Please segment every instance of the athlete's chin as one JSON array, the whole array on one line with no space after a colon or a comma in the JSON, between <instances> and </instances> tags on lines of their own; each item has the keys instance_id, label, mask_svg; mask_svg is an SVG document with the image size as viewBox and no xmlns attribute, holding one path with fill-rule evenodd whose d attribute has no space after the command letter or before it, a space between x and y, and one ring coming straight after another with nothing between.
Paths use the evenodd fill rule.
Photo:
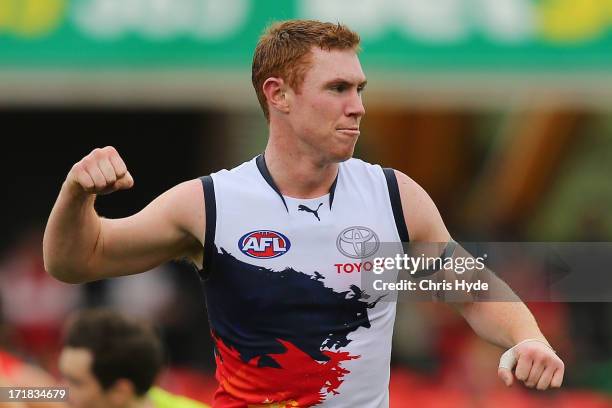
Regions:
<instances>
[{"instance_id":1,"label":"athlete's chin","mask_svg":"<svg viewBox=\"0 0 612 408\"><path fill-rule=\"evenodd\" d=\"M349 148L339 149L336 151L332 152L332 161L337 162L343 162L348 160L353 157L354 152L354 148L355 146L354 145Z\"/></svg>"},{"instance_id":2,"label":"athlete's chin","mask_svg":"<svg viewBox=\"0 0 612 408\"><path fill-rule=\"evenodd\" d=\"M335 162L343 162L353 157L354 152L356 144L358 139L358 135L352 135L348 137L342 133L340 136L336 135L336 137L332 139L334 141L330 145L331 149L328 150L330 161Z\"/></svg>"}]
</instances>

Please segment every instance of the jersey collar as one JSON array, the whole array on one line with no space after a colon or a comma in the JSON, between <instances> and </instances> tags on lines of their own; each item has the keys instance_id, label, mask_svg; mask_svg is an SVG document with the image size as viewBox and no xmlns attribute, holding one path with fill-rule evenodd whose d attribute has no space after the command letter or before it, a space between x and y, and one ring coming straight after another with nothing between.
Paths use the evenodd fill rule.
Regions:
<instances>
[{"instance_id":1,"label":"jersey collar","mask_svg":"<svg viewBox=\"0 0 612 408\"><path fill-rule=\"evenodd\" d=\"M281 199L288 213L288 207L284 198L269 172L265 159L264 154L260 154L256 159L256 165L262 176L265 180ZM338 179L338 174L332 184L329 191L329 207L331 211L335 193L335 191Z\"/></svg>"}]
</instances>

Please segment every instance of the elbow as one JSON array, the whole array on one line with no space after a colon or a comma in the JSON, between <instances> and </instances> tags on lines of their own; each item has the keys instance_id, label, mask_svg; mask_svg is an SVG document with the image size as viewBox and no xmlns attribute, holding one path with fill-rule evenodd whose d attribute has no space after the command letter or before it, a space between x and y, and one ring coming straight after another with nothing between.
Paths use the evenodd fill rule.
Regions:
<instances>
[{"instance_id":1,"label":"elbow","mask_svg":"<svg viewBox=\"0 0 612 408\"><path fill-rule=\"evenodd\" d=\"M58 280L64 283L71 284L80 284L88 281L77 273L66 268L58 266L49 266L45 261L45 269L49 275Z\"/></svg>"},{"instance_id":2,"label":"elbow","mask_svg":"<svg viewBox=\"0 0 612 408\"><path fill-rule=\"evenodd\" d=\"M58 268L51 270L47 269L47 273L57 280L67 284L81 284L86 283L91 281L76 273L69 272Z\"/></svg>"},{"instance_id":3,"label":"elbow","mask_svg":"<svg viewBox=\"0 0 612 408\"><path fill-rule=\"evenodd\" d=\"M83 267L76 257L72 256L66 256L62 255L48 245L48 241L43 238L43 261L45 270L51 277L64 283L73 284L79 284L88 282L94 279L89 278L90 274L87 267Z\"/></svg>"},{"instance_id":4,"label":"elbow","mask_svg":"<svg viewBox=\"0 0 612 408\"><path fill-rule=\"evenodd\" d=\"M74 268L64 265L60 262L56 261L45 253L43 255L44 267L47 273L54 278L64 283L73 284L79 284L88 282L87 275L84 270Z\"/></svg>"}]
</instances>

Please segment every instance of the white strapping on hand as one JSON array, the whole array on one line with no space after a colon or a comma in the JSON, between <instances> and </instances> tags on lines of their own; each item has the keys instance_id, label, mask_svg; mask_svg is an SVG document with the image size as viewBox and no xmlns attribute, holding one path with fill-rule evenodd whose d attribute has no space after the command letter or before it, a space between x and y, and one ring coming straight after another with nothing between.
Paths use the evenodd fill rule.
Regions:
<instances>
[{"instance_id":1,"label":"white strapping on hand","mask_svg":"<svg viewBox=\"0 0 612 408\"><path fill-rule=\"evenodd\" d=\"M536 341L541 343L545 345L554 352L556 352L550 345L543 341L538 339L527 339L518 343L514 346L502 354L499 364L499 368L504 368L510 370L515 366L517 362L517 358L515 348L522 344L527 342Z\"/></svg>"}]
</instances>

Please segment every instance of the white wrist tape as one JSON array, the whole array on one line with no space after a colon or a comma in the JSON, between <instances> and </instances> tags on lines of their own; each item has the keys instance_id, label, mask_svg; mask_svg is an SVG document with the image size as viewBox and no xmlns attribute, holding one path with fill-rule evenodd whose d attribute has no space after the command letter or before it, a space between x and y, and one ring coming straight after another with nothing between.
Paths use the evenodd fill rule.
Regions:
<instances>
[{"instance_id":1,"label":"white wrist tape","mask_svg":"<svg viewBox=\"0 0 612 408\"><path fill-rule=\"evenodd\" d=\"M499 364L499 368L504 368L510 370L514 367L517 362L517 358L515 350L516 347L524 343L529 342L536 341L541 343L547 346L551 350L556 353L554 349L544 341L537 339L527 339L520 342L502 354Z\"/></svg>"}]
</instances>

